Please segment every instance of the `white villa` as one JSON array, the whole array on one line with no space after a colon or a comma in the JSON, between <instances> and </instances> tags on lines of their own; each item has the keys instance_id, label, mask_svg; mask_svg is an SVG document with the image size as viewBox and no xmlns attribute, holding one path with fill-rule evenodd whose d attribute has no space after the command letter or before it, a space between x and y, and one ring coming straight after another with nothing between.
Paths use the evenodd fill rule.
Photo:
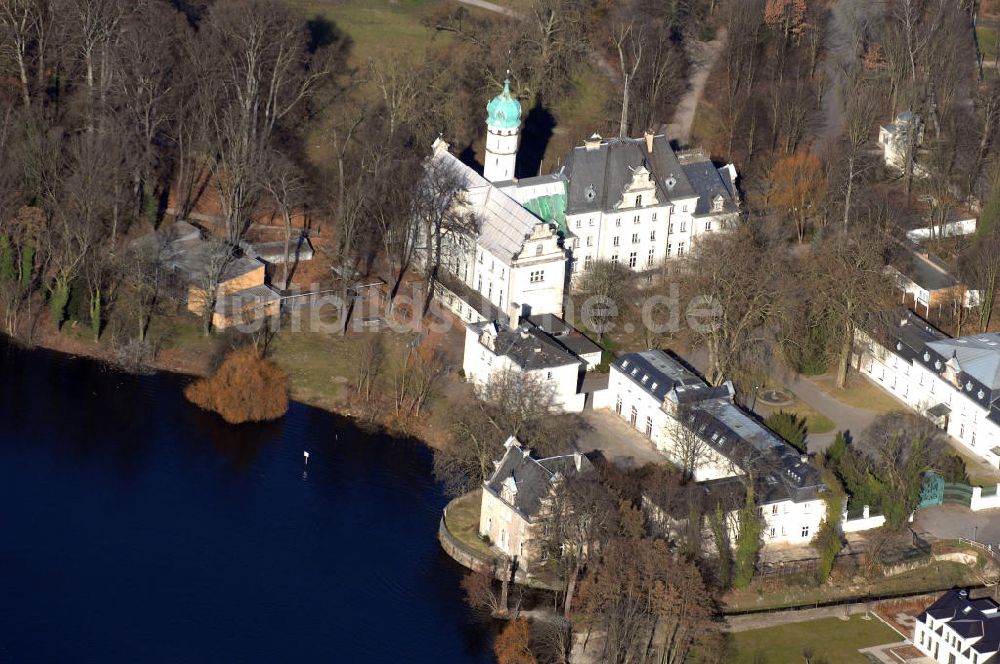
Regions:
<instances>
[{"instance_id":1,"label":"white villa","mask_svg":"<svg viewBox=\"0 0 1000 664\"><path fill-rule=\"evenodd\" d=\"M863 374L914 410L928 418L961 444L963 450L1000 469L1000 334L991 333L952 338L937 330L911 312L893 312L891 319L874 321L869 329L856 332L853 364Z\"/></svg>"},{"instance_id":2,"label":"white villa","mask_svg":"<svg viewBox=\"0 0 1000 664\"><path fill-rule=\"evenodd\" d=\"M942 664L996 664L1000 659L1000 615L997 604L989 598L972 599L965 589L955 589L947 592L917 617L914 626L913 644L926 656Z\"/></svg>"},{"instance_id":3,"label":"white villa","mask_svg":"<svg viewBox=\"0 0 1000 664\"><path fill-rule=\"evenodd\" d=\"M506 83L502 92L487 104L487 135L483 176L450 153L448 143L436 139L428 164L452 172L462 183L466 193L461 203L479 221L479 232L466 236L442 233L442 264L445 274L435 296L467 323L488 320L512 321L531 314L562 314L564 293L571 277L597 259L620 263L636 271L649 270L670 259L685 256L699 235L723 230L739 213L735 168L730 164L718 170L702 150L676 153L665 136L649 134L637 139L605 139L595 135L573 150L556 173L521 179L515 178L521 123L521 106Z\"/></svg>"},{"instance_id":4,"label":"white villa","mask_svg":"<svg viewBox=\"0 0 1000 664\"><path fill-rule=\"evenodd\" d=\"M593 467L587 457L579 453L536 459L529 448L523 448L518 440L512 436L505 443L505 454L496 464L496 468L491 476L483 485L479 526L479 534L486 537L501 553L517 561L518 570L527 571L530 564L539 558L538 548L531 545L538 535L536 528L546 503L559 488L561 481L565 478L590 472Z\"/></svg>"},{"instance_id":5,"label":"white villa","mask_svg":"<svg viewBox=\"0 0 1000 664\"><path fill-rule=\"evenodd\" d=\"M827 489L807 458L733 404L732 384L712 387L674 358L659 350L623 354L611 367L608 399L617 414L646 435L661 452L682 467L693 465L692 476L709 491L722 491L735 481L741 481L752 470L759 509L765 523L763 537L765 545L809 543L815 535L826 512L826 503L820 494ZM868 519L862 528L846 526L845 531L880 526L884 519ZM696 445L697 453L689 451Z\"/></svg>"},{"instance_id":6,"label":"white villa","mask_svg":"<svg viewBox=\"0 0 1000 664\"><path fill-rule=\"evenodd\" d=\"M531 379L551 388L555 407L562 412L580 412L585 408L587 394L582 390L585 372L600 363L602 351L595 343L554 315L525 317L513 330L495 321L467 324L463 368L468 381L481 388L498 372L513 372L521 379Z\"/></svg>"}]
</instances>

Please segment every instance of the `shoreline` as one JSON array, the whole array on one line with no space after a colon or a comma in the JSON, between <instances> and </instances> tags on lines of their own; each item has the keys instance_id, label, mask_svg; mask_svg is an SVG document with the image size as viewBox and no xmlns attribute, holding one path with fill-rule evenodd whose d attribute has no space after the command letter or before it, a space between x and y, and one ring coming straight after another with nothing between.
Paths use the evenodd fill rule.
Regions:
<instances>
[{"instance_id":1,"label":"shoreline","mask_svg":"<svg viewBox=\"0 0 1000 664\"><path fill-rule=\"evenodd\" d=\"M439 432L405 430L389 426L383 416L372 419L347 404L295 385L290 378L288 388L290 401L318 409L348 420L357 428L396 438L405 438L417 441L431 450L440 449L445 443ZM60 332L52 333L42 333L32 344L25 343L22 339L5 334L1 335L10 344L27 350L39 349L98 362L117 371L133 375L137 374L115 360L111 351L102 344L75 339ZM151 365L146 365L150 373L162 372L181 376L191 379L202 378L208 375L206 366L185 359L183 347L159 352Z\"/></svg>"}]
</instances>

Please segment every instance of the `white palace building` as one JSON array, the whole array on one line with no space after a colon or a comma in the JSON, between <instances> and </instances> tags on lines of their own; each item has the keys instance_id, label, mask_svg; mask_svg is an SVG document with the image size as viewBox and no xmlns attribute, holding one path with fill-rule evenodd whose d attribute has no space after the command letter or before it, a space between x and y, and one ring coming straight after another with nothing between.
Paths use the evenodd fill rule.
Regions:
<instances>
[{"instance_id":1,"label":"white palace building","mask_svg":"<svg viewBox=\"0 0 1000 664\"><path fill-rule=\"evenodd\" d=\"M452 232L442 238L442 275L435 296L467 323L498 320L515 326L522 316L542 314L562 315L565 290L572 278L598 259L618 263L637 271L649 270L689 253L699 236L724 229L739 214L735 167L728 165L718 169L703 151L675 152L666 136L647 133L643 138L605 139L595 135L573 150L556 173L521 179L515 177L521 125L521 105L511 92L508 81L501 93L487 104L487 134L483 176L451 154L449 145L439 138L434 144L428 165L450 172L461 181L466 193L458 202L476 217L480 230L464 237Z\"/></svg>"},{"instance_id":2,"label":"white palace building","mask_svg":"<svg viewBox=\"0 0 1000 664\"><path fill-rule=\"evenodd\" d=\"M934 328L911 312L900 312L892 318L875 322L866 330L856 333L854 364L859 371L914 410L928 418L961 444L962 449L1000 469L1000 334L990 333L951 338Z\"/></svg>"}]
</instances>

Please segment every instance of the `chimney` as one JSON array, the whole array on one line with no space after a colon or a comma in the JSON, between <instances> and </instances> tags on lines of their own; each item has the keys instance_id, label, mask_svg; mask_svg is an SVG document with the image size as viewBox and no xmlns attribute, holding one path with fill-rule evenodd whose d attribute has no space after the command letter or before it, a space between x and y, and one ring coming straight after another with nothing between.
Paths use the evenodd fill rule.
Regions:
<instances>
[{"instance_id":1,"label":"chimney","mask_svg":"<svg viewBox=\"0 0 1000 664\"><path fill-rule=\"evenodd\" d=\"M584 141L585 146L588 151L599 149L602 141L602 137L595 132L590 138Z\"/></svg>"},{"instance_id":2,"label":"chimney","mask_svg":"<svg viewBox=\"0 0 1000 664\"><path fill-rule=\"evenodd\" d=\"M653 154L653 147L654 135L651 130L647 129L644 133L645 140L648 154Z\"/></svg>"},{"instance_id":3,"label":"chimney","mask_svg":"<svg viewBox=\"0 0 1000 664\"><path fill-rule=\"evenodd\" d=\"M579 452L574 452L574 461L577 472L580 472L582 467L582 457L583 455Z\"/></svg>"},{"instance_id":4,"label":"chimney","mask_svg":"<svg viewBox=\"0 0 1000 664\"><path fill-rule=\"evenodd\" d=\"M803 464L808 464L809 458L807 454L801 454L800 457L800 462Z\"/></svg>"}]
</instances>

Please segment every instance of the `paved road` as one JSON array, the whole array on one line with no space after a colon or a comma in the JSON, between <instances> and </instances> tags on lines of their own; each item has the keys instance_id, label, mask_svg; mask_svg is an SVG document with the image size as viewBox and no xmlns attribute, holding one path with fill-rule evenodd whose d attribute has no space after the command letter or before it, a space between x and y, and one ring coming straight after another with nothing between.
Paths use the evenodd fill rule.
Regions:
<instances>
[{"instance_id":1,"label":"paved road","mask_svg":"<svg viewBox=\"0 0 1000 664\"><path fill-rule=\"evenodd\" d=\"M509 8L484 0L456 0L459 2L474 7L513 18L518 19L525 18L521 14Z\"/></svg>"},{"instance_id":2,"label":"paved road","mask_svg":"<svg viewBox=\"0 0 1000 664\"><path fill-rule=\"evenodd\" d=\"M960 505L947 504L931 508L918 510L912 529L918 533L925 533L940 539L967 538L1000 547L1000 509L974 512Z\"/></svg>"},{"instance_id":3,"label":"paved road","mask_svg":"<svg viewBox=\"0 0 1000 664\"><path fill-rule=\"evenodd\" d=\"M825 434L810 434L808 438L809 452L822 452L833 442L837 431L844 431L856 436L868 428L880 413L847 405L829 395L807 378L794 374L780 376L783 385L801 400L830 419L835 424L835 431Z\"/></svg>"},{"instance_id":4,"label":"paved road","mask_svg":"<svg viewBox=\"0 0 1000 664\"><path fill-rule=\"evenodd\" d=\"M608 459L620 466L627 468L640 467L648 463L661 463L666 460L665 456L656 451L649 440L611 410L603 409L595 411L587 411L582 415L590 428L582 434L578 446L583 453L598 450Z\"/></svg>"}]
</instances>

